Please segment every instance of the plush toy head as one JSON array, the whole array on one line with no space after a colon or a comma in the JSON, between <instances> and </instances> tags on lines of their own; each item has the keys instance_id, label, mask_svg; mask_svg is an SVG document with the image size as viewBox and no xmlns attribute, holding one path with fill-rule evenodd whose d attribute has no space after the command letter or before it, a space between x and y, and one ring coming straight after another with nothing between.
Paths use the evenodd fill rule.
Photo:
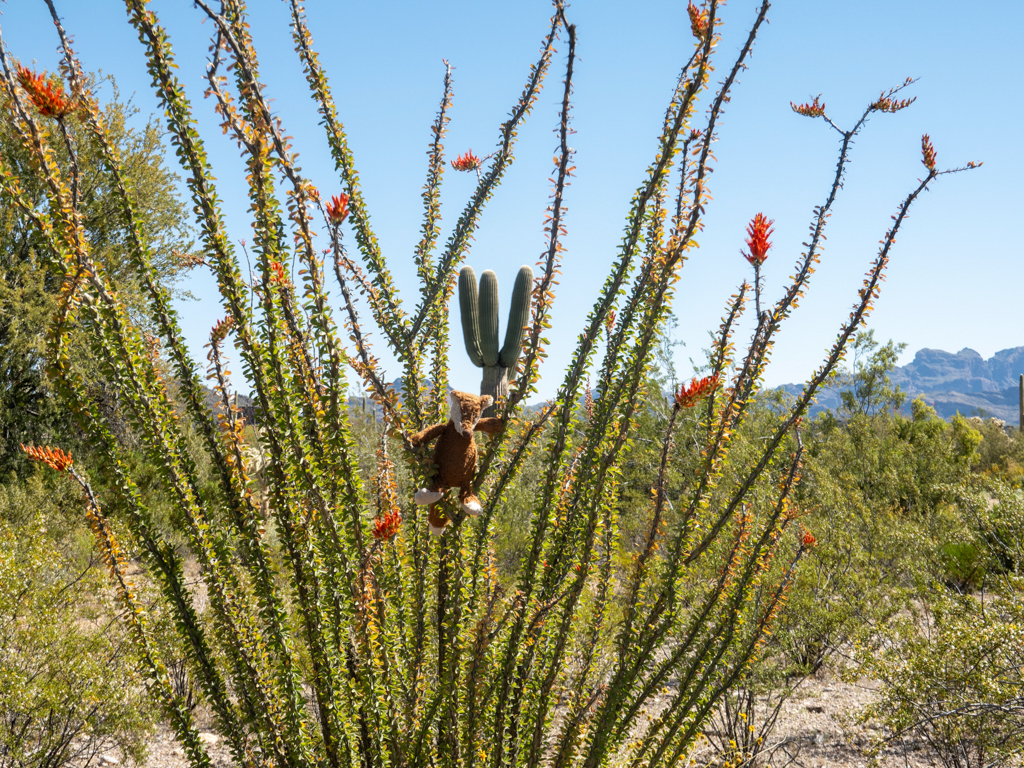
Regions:
<instances>
[{"instance_id":1,"label":"plush toy head","mask_svg":"<svg viewBox=\"0 0 1024 768\"><path fill-rule=\"evenodd\" d=\"M493 403L493 399L490 395L479 396L468 393L453 390L450 394L450 420L460 434L464 436L471 436L485 409Z\"/></svg>"}]
</instances>

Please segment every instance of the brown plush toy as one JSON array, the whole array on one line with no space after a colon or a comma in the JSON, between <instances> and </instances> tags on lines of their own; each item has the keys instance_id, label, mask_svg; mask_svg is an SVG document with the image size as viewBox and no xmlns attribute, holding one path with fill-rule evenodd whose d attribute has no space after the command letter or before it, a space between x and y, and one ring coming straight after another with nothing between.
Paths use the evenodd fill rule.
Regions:
<instances>
[{"instance_id":1,"label":"brown plush toy","mask_svg":"<svg viewBox=\"0 0 1024 768\"><path fill-rule=\"evenodd\" d=\"M432 460L436 470L429 489L421 489L415 494L414 502L421 505L432 505L428 518L431 532L436 535L442 534L448 521L439 504L446 488L459 488L459 501L464 512L476 516L482 511L480 500L472 493L472 481L476 470L477 450L474 438L474 430L496 435L504 428L499 418L481 418L482 411L493 403L493 399L490 395L480 396L453 390L450 394L450 418L446 423L434 425L412 436L409 440L414 447L437 440Z\"/></svg>"}]
</instances>

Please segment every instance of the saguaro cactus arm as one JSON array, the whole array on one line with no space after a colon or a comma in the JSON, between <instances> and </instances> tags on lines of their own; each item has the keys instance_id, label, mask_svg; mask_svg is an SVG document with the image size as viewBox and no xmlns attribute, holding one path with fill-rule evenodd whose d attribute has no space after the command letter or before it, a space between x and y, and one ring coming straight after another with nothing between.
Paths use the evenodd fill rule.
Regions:
<instances>
[{"instance_id":1,"label":"saguaro cactus arm","mask_svg":"<svg viewBox=\"0 0 1024 768\"><path fill-rule=\"evenodd\" d=\"M533 282L533 271L531 267L525 265L520 268L515 281L504 343L499 354L499 364L509 370L514 368L522 347L523 331L529 320Z\"/></svg>"},{"instance_id":2,"label":"saguaro cactus arm","mask_svg":"<svg viewBox=\"0 0 1024 768\"><path fill-rule=\"evenodd\" d=\"M474 365L480 368L484 366L480 337L480 326L478 293L476 277L473 269L469 265L461 269L459 280L459 295L463 333L467 353Z\"/></svg>"},{"instance_id":3,"label":"saguaro cactus arm","mask_svg":"<svg viewBox=\"0 0 1024 768\"><path fill-rule=\"evenodd\" d=\"M499 303L498 284L496 274L491 270L485 270L480 277L479 295L480 341L485 366L494 366L499 365L498 327Z\"/></svg>"}]
</instances>

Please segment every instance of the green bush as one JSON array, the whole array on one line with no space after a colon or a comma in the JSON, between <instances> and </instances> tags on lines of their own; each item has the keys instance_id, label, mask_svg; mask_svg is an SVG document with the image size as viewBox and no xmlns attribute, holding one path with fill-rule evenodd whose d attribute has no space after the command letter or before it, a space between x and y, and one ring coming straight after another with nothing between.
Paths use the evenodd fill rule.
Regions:
<instances>
[{"instance_id":1,"label":"green bush","mask_svg":"<svg viewBox=\"0 0 1024 768\"><path fill-rule=\"evenodd\" d=\"M866 710L865 716L878 718L892 731L892 739L910 736L925 740L947 768L972 768L1019 765L1024 746L1024 603L1021 599L1023 584L1018 581L1009 592L984 597L955 596L944 590L929 595L924 616L896 621L879 636L878 645L865 653L867 671L883 682L880 700Z\"/></svg>"},{"instance_id":2,"label":"green bush","mask_svg":"<svg viewBox=\"0 0 1024 768\"><path fill-rule=\"evenodd\" d=\"M85 447L67 409L44 374L47 362L45 330L58 308L62 282L41 266L47 246L45 237L20 222L16 204L6 190L0 188L0 378L0 483L11 473L24 474L31 465L18 446L23 443L58 443L81 456ZM125 181L136 192L137 214L151 238L154 272L159 283L170 290L195 258L188 210L177 191L179 181L166 161L160 127L153 117L143 125L136 124L138 109L122 99L113 80L105 80L114 96L102 109L111 142L125 160ZM77 149L82 226L119 297L139 323L152 330L144 315L146 290L130 267L129 235L117 214L118 192L105 173L104 160L98 146L88 140L90 128L81 115L72 114L64 120L70 140ZM78 366L86 373L91 395L106 410L122 439L129 438L130 430L113 386L100 372L83 329L73 325L71 346ZM26 152L12 120L0 122L0 153L15 167L32 166L31 154ZM34 207L43 206L47 190L35 180L23 176L21 190ZM65 163L69 153L60 141L53 148L54 156ZM0 101L6 115L10 99L5 91ZM97 78L89 76L90 86L98 85Z\"/></svg>"},{"instance_id":3,"label":"green bush","mask_svg":"<svg viewBox=\"0 0 1024 768\"><path fill-rule=\"evenodd\" d=\"M979 588L983 580L985 569L981 551L975 543L962 541L944 543L940 548L940 558L944 568L944 580L947 585L958 591L967 591Z\"/></svg>"},{"instance_id":4,"label":"green bush","mask_svg":"<svg viewBox=\"0 0 1024 768\"><path fill-rule=\"evenodd\" d=\"M980 537L989 558L991 571L996 574L1024 573L1024 490L1001 484L995 484L992 489L994 496L991 506L987 505L979 523Z\"/></svg>"},{"instance_id":5,"label":"green bush","mask_svg":"<svg viewBox=\"0 0 1024 768\"><path fill-rule=\"evenodd\" d=\"M1024 441L1019 430L1007 430L1002 420L991 418L984 419L976 416L967 420L980 433L981 438L974 466L975 471L985 476L1003 481L1015 486L1020 487L1024 478Z\"/></svg>"},{"instance_id":6,"label":"green bush","mask_svg":"<svg viewBox=\"0 0 1024 768\"><path fill-rule=\"evenodd\" d=\"M0 487L0 768L51 768L85 764L100 754L115 749L132 758L141 758L152 710L134 672L134 664L117 617L106 575L92 556L91 536L85 527L69 528L66 509L80 515L81 503L63 482L54 488L46 487L37 474L22 484Z\"/></svg>"},{"instance_id":7,"label":"green bush","mask_svg":"<svg viewBox=\"0 0 1024 768\"><path fill-rule=\"evenodd\" d=\"M809 458L799 497L805 524L819 540L797 580L778 636L792 663L816 671L832 651L860 633L869 633L907 606L934 580L977 584L984 569L974 556L976 536L964 513L969 499L970 464L979 436L961 419L948 424L920 401L914 401L910 418L889 410L853 413L843 423L832 414L823 414L810 425L806 440Z\"/></svg>"}]
</instances>

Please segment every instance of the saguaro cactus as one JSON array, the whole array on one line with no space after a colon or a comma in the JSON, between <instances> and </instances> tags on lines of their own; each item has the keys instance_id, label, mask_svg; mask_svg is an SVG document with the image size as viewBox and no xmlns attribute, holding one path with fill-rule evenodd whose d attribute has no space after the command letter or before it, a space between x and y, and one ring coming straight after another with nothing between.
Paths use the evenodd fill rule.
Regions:
<instances>
[{"instance_id":1,"label":"saguaro cactus","mask_svg":"<svg viewBox=\"0 0 1024 768\"><path fill-rule=\"evenodd\" d=\"M485 416L494 416L500 398L508 395L508 372L514 368L520 352L524 326L528 321L533 283L533 269L524 265L519 269L514 286L504 343L499 349L498 343L499 307L498 282L494 272L488 269L482 273L478 289L475 273L469 265L462 268L459 280L459 296L464 337L467 352L472 362L484 370L479 394L493 396L495 404L485 411Z\"/></svg>"}]
</instances>

